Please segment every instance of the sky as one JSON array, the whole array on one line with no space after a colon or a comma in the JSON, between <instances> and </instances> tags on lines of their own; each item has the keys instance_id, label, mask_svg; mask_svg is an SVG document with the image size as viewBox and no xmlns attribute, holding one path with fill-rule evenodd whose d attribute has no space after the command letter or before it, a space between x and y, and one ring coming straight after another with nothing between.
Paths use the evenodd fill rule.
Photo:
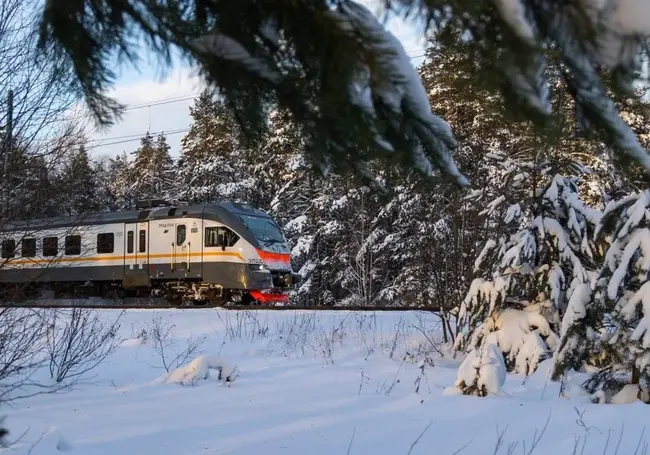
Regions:
<instances>
[{"instance_id":1,"label":"sky","mask_svg":"<svg viewBox=\"0 0 650 455\"><path fill-rule=\"evenodd\" d=\"M166 134L172 156L177 156L180 152L180 143L190 124L189 110L194 98L201 92L202 82L188 67L177 65L163 75L151 57L144 55L138 69L125 65L117 69L118 79L109 96L128 106L120 121L107 129L99 131L90 125L88 150L94 157L113 156L125 152L129 154L138 148L140 139L148 130L154 135L161 132ZM409 21L393 17L385 23L387 27L402 43L407 54L412 57L412 63L417 66L424 60L425 40L419 28ZM370 8L373 12L377 11L377 0L357 0Z\"/></svg>"}]
</instances>

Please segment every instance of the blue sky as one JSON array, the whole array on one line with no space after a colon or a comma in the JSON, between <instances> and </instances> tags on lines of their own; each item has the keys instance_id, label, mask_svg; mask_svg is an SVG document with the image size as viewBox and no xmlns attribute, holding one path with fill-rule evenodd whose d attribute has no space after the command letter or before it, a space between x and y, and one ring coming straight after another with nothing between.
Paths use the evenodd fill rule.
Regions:
<instances>
[{"instance_id":1,"label":"blue sky","mask_svg":"<svg viewBox=\"0 0 650 455\"><path fill-rule=\"evenodd\" d=\"M110 95L122 103L132 107L124 115L121 121L105 131L93 131L90 136L89 151L94 156L114 156L125 151L129 154L139 146L139 138L148 130L153 133L166 132L172 155L177 156L180 151L180 142L190 122L189 109L193 101L193 97L200 93L202 86L201 81L185 66L177 64L164 75L150 55L143 54L137 70L125 65L116 69L118 80ZM397 18L393 18L387 22L387 27L402 43L408 55L413 57L412 62L415 66L423 61L425 42L421 32L413 24ZM377 0L357 0L374 10Z\"/></svg>"}]
</instances>

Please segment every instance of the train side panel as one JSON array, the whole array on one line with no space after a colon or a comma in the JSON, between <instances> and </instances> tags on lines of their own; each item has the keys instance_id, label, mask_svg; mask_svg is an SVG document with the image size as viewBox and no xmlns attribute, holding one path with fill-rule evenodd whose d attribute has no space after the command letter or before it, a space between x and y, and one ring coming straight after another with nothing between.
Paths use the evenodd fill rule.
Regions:
<instances>
[{"instance_id":1,"label":"train side panel","mask_svg":"<svg viewBox=\"0 0 650 455\"><path fill-rule=\"evenodd\" d=\"M128 288L150 287L149 264L149 252L150 244L149 221L139 221L141 222L127 223L124 226L124 266L123 285Z\"/></svg>"},{"instance_id":2,"label":"train side panel","mask_svg":"<svg viewBox=\"0 0 650 455\"><path fill-rule=\"evenodd\" d=\"M203 220L199 218L190 218L181 217L162 220L154 220L149 222L150 241L149 264L149 274L152 280L185 280L200 281L202 277L203 266L202 261L202 230Z\"/></svg>"},{"instance_id":3,"label":"train side panel","mask_svg":"<svg viewBox=\"0 0 650 455\"><path fill-rule=\"evenodd\" d=\"M290 257L286 243L264 228L268 216L245 205L232 203L160 208L92 215L80 218L73 217L31 221L12 225L7 232L0 233L0 240L4 240L0 265L0 283L26 283L43 284L54 283L56 289L75 290L78 283L89 283L101 290L115 286L141 291L148 289L158 295L161 289L187 297L193 294L201 295L206 288L215 298L214 289L220 287L234 291L249 292L289 287L291 275ZM28 233L25 226L32 225L33 231ZM16 248L11 250L11 241Z\"/></svg>"},{"instance_id":4,"label":"train side panel","mask_svg":"<svg viewBox=\"0 0 650 455\"><path fill-rule=\"evenodd\" d=\"M3 264L0 270L0 280L7 283L46 282L114 281L121 280L123 276L124 247L123 242L123 224L107 224L100 226L84 226L76 228L63 228L39 230L38 235L28 232L15 232L3 235L3 243L10 240L16 243L13 255L7 250L3 251Z\"/></svg>"}]
</instances>

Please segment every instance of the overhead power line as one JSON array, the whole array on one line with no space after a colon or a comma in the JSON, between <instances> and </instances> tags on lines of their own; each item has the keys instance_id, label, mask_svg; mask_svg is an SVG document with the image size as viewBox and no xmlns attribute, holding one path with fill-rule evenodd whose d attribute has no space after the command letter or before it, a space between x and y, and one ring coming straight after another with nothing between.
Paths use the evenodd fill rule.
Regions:
<instances>
[{"instance_id":1,"label":"overhead power line","mask_svg":"<svg viewBox=\"0 0 650 455\"><path fill-rule=\"evenodd\" d=\"M91 139L87 141L92 143L97 142L110 141L88 146L87 150L138 141L148 132L146 131L141 133L103 138L99 139ZM124 107L123 111L127 111L140 109L160 106L179 102L191 100L198 98L200 94L167 98ZM179 134L190 131L188 127L180 129L167 131L149 132L149 134L154 135L162 134L166 136ZM411 60L426 56L426 52L418 55L408 56ZM425 51L425 48L408 50L407 53L421 51Z\"/></svg>"},{"instance_id":2,"label":"overhead power line","mask_svg":"<svg viewBox=\"0 0 650 455\"><path fill-rule=\"evenodd\" d=\"M99 141L111 140L111 142L97 144L86 147L88 151L89 150L102 147L137 141L141 140L143 136L148 133L145 133L134 135L119 136L108 138L94 140ZM182 133L190 131L189 127L175 130L154 132L149 132L149 134L153 136L160 135L168 136Z\"/></svg>"},{"instance_id":3,"label":"overhead power line","mask_svg":"<svg viewBox=\"0 0 650 455\"><path fill-rule=\"evenodd\" d=\"M165 105L175 103L186 101L193 100L199 97L200 93L197 94L159 99L132 105L127 104L122 111L124 112L141 109ZM64 118L60 121L88 118L92 117L92 114L83 114L83 115ZM425 51L427 48L419 48L406 51L407 55L412 52L418 52ZM419 55L409 55L410 60L423 57L427 54L417 54Z\"/></svg>"}]
</instances>

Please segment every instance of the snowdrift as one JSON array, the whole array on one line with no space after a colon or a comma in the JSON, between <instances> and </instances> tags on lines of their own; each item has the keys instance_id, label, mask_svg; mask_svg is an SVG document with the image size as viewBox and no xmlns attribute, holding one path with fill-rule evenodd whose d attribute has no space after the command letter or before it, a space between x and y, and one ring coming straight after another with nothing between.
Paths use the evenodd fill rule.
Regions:
<instances>
[{"instance_id":1,"label":"snowdrift","mask_svg":"<svg viewBox=\"0 0 650 455\"><path fill-rule=\"evenodd\" d=\"M210 379L210 370L217 370L218 374L217 379L226 382L233 382L235 370L227 361L217 356L207 356L203 355L196 358L191 362L172 371L161 378L160 383L170 384L193 385L200 381Z\"/></svg>"}]
</instances>

